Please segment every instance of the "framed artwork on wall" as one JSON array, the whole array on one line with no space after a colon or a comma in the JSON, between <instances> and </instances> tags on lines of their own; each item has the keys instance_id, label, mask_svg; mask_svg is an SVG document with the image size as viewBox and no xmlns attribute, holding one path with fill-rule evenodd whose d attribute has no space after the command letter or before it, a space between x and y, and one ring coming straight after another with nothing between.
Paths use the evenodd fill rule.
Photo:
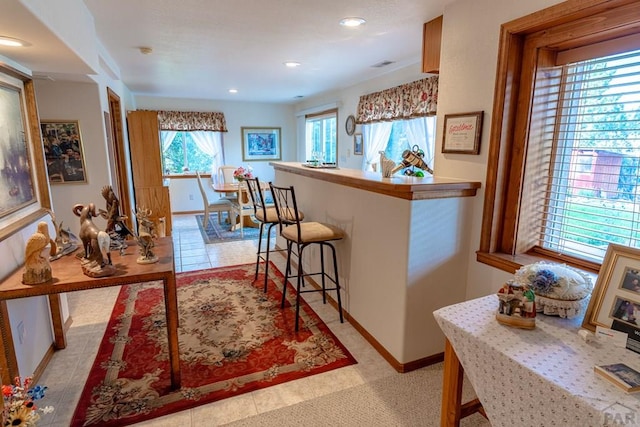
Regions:
<instances>
[{"instance_id":1,"label":"framed artwork on wall","mask_svg":"<svg viewBox=\"0 0 640 427\"><path fill-rule=\"evenodd\" d=\"M281 160L281 128L277 127L241 127L242 141L242 147L243 161Z\"/></svg>"},{"instance_id":2,"label":"framed artwork on wall","mask_svg":"<svg viewBox=\"0 0 640 427\"><path fill-rule=\"evenodd\" d=\"M6 64L0 64L0 170L0 190L3 194L0 198L0 240L3 240L46 215L52 208L50 195L44 163L34 86L32 78L21 71Z\"/></svg>"},{"instance_id":3,"label":"framed artwork on wall","mask_svg":"<svg viewBox=\"0 0 640 427\"><path fill-rule=\"evenodd\" d=\"M49 180L52 184L75 183L87 183L84 156L84 151L78 121L60 121L41 121L41 130Z\"/></svg>"},{"instance_id":4,"label":"framed artwork on wall","mask_svg":"<svg viewBox=\"0 0 640 427\"><path fill-rule=\"evenodd\" d=\"M22 100L22 89L0 81L0 129L4 130L0 134L0 170L0 190L3 195L0 204L0 218L8 216L32 204L37 202L34 179L32 172L33 168L29 144L27 138L26 119L25 110Z\"/></svg>"},{"instance_id":5,"label":"framed artwork on wall","mask_svg":"<svg viewBox=\"0 0 640 427\"><path fill-rule=\"evenodd\" d=\"M469 113L453 114L445 115L444 134L442 149L442 153L479 154L482 128L483 115L483 111Z\"/></svg>"},{"instance_id":6,"label":"framed artwork on wall","mask_svg":"<svg viewBox=\"0 0 640 427\"><path fill-rule=\"evenodd\" d=\"M363 138L362 133L358 133L354 134L354 155L363 155Z\"/></svg>"}]
</instances>

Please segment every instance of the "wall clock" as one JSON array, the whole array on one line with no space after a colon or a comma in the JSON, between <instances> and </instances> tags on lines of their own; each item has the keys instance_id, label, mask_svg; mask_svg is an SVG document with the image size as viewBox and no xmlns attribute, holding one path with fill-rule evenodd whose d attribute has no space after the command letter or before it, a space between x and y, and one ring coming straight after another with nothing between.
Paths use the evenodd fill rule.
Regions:
<instances>
[{"instance_id":1,"label":"wall clock","mask_svg":"<svg viewBox=\"0 0 640 427\"><path fill-rule=\"evenodd\" d=\"M355 131L356 125L355 117L353 115L349 115L346 120L345 124L345 128L347 135L351 136L353 135Z\"/></svg>"}]
</instances>

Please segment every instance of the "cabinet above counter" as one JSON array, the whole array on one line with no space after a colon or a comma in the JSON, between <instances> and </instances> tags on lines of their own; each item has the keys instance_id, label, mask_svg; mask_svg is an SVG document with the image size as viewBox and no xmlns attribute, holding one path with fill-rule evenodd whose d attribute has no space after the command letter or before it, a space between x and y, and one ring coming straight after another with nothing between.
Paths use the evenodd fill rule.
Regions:
<instances>
[{"instance_id":1,"label":"cabinet above counter","mask_svg":"<svg viewBox=\"0 0 640 427\"><path fill-rule=\"evenodd\" d=\"M308 168L297 162L270 162L276 171L282 171L337 184L408 200L416 200L463 197L471 197L476 195L477 189L481 187L481 183L476 181L466 181L449 178L443 178L431 176L419 177L399 175L395 175L390 178L383 178L379 172L371 172L354 169L336 168Z\"/></svg>"}]
</instances>

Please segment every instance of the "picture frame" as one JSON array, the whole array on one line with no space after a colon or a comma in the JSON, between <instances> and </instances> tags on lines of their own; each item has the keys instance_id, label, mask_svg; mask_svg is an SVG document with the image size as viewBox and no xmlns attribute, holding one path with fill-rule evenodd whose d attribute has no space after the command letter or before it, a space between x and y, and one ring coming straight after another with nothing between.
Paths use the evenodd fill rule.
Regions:
<instances>
[{"instance_id":1,"label":"picture frame","mask_svg":"<svg viewBox=\"0 0 640 427\"><path fill-rule=\"evenodd\" d=\"M625 325L627 329L639 331L640 318L637 322L630 318L628 312L623 312L632 305L640 310L640 286L635 287L636 284L640 285L640 249L614 244L609 244L603 261L583 320L582 327L595 332L597 326L611 329L614 323Z\"/></svg>"},{"instance_id":2,"label":"picture frame","mask_svg":"<svg viewBox=\"0 0 640 427\"><path fill-rule=\"evenodd\" d=\"M254 161L277 160L281 159L281 127L241 127L242 141L242 151L243 161Z\"/></svg>"},{"instance_id":3,"label":"picture frame","mask_svg":"<svg viewBox=\"0 0 640 427\"><path fill-rule=\"evenodd\" d=\"M51 184L75 184L87 182L84 155L84 151L80 129L79 122L72 120L42 120L40 123L48 177Z\"/></svg>"},{"instance_id":4,"label":"picture frame","mask_svg":"<svg viewBox=\"0 0 640 427\"><path fill-rule=\"evenodd\" d=\"M0 62L0 128L5 129L0 134L0 149L4 157L16 155L7 152L7 146L18 151L19 161L14 163L14 171L21 173L17 183L11 183L17 178L10 174L0 177L0 185L4 187L3 190L11 194L13 188L16 184L24 198L19 201L11 203L4 198L0 210L0 240L4 240L52 212L51 197L44 164L44 155L41 141L35 90L32 78L21 69Z\"/></svg>"},{"instance_id":5,"label":"picture frame","mask_svg":"<svg viewBox=\"0 0 640 427\"><path fill-rule=\"evenodd\" d=\"M444 128L444 134L442 148L442 153L473 154L477 155L480 151L480 143L482 130L483 116L483 111L455 114L449 114L445 115Z\"/></svg>"},{"instance_id":6,"label":"picture frame","mask_svg":"<svg viewBox=\"0 0 640 427\"><path fill-rule=\"evenodd\" d=\"M354 155L363 155L363 138L362 133L358 133L354 134L354 147L353 151Z\"/></svg>"},{"instance_id":7,"label":"picture frame","mask_svg":"<svg viewBox=\"0 0 640 427\"><path fill-rule=\"evenodd\" d=\"M22 88L4 82L0 78L0 129L6 130L0 133L0 155L4 161L4 166L11 165L10 169L0 174L0 188L3 193L3 201L0 205L0 218L10 217L29 206L38 202L36 195L35 181L32 173L33 163L30 144L27 138L26 117L26 112L23 100Z\"/></svg>"}]
</instances>

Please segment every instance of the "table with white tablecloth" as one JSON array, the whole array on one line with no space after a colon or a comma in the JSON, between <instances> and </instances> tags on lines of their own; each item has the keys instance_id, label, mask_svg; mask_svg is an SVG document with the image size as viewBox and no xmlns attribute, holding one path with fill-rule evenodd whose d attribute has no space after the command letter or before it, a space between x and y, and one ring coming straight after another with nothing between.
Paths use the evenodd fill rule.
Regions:
<instances>
[{"instance_id":1,"label":"table with white tablecloth","mask_svg":"<svg viewBox=\"0 0 640 427\"><path fill-rule=\"evenodd\" d=\"M445 353L445 382L443 390L443 404L442 425L457 425L460 417L460 398L457 389L462 380L462 369L473 386L493 427L506 426L571 426L640 425L640 394L627 394L621 389L594 373L594 365L618 363L622 362L640 372L640 354L596 340L587 342L578 335L583 316L567 319L539 314L536 318L536 327L532 330L520 329L499 324L494 318L499 304L496 294L441 308L433 313L448 341Z\"/></svg>"}]
</instances>

